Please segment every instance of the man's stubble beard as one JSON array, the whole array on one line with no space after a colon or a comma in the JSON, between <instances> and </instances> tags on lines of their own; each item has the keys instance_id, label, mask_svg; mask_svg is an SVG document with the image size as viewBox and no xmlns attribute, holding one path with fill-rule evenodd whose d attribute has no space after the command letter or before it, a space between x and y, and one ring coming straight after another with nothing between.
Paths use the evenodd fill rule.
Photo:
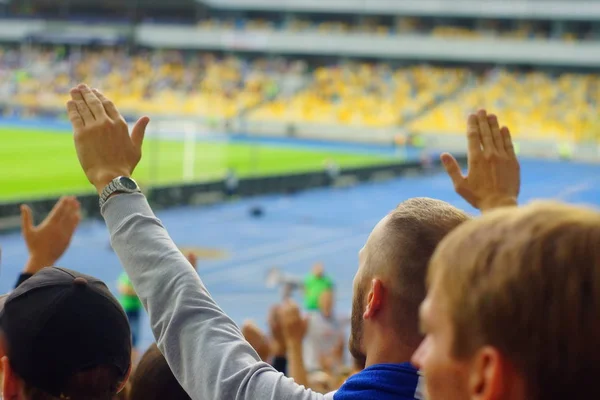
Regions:
<instances>
[{"instance_id":1,"label":"man's stubble beard","mask_svg":"<svg viewBox=\"0 0 600 400\"><path fill-rule=\"evenodd\" d=\"M349 340L349 350L355 361L356 366L364 370L366 363L366 354L362 351L363 332L363 300L365 291L361 284L354 293L352 308L351 321L351 332Z\"/></svg>"}]
</instances>

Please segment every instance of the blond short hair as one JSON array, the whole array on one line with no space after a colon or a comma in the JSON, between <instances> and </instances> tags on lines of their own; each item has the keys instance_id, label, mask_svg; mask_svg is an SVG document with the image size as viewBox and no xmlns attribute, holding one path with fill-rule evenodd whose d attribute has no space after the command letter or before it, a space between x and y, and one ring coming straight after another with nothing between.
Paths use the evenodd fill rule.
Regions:
<instances>
[{"instance_id":1,"label":"blond short hair","mask_svg":"<svg viewBox=\"0 0 600 400\"><path fill-rule=\"evenodd\" d=\"M433 256L428 275L428 284L437 284L448 307L454 332L453 354L458 358L471 356L481 346L493 346L508 358L527 383L529 399L600 398L600 387L597 383L600 371L600 213L591 209L547 202L543 202L516 209L500 210L460 226L443 240Z\"/></svg>"},{"instance_id":2,"label":"blond short hair","mask_svg":"<svg viewBox=\"0 0 600 400\"><path fill-rule=\"evenodd\" d=\"M382 264L388 265L393 284L391 288L397 299L395 306L397 307L396 330L403 335L406 342L417 347L422 339L419 328L418 317L419 304L425 299L426 293L425 281L429 262L437 246L446 235L458 226L471 218L468 214L444 201L428 198L411 198L401 203L390 213L386 228L386 243L378 249L377 256L383 258Z\"/></svg>"}]
</instances>

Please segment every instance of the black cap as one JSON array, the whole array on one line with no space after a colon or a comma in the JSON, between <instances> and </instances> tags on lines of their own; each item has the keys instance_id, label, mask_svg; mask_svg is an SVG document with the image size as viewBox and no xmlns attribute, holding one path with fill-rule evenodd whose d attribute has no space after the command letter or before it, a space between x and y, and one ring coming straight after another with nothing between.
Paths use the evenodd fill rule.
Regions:
<instances>
[{"instance_id":1,"label":"black cap","mask_svg":"<svg viewBox=\"0 0 600 400\"><path fill-rule=\"evenodd\" d=\"M68 381L74 374L100 366L113 366L124 381L131 366L131 335L128 320L121 306L103 282L93 277L62 268L50 267L42 270L16 288L13 292L0 298L0 327L5 339L7 355L14 372L28 384L59 398L64 392Z\"/></svg>"}]
</instances>

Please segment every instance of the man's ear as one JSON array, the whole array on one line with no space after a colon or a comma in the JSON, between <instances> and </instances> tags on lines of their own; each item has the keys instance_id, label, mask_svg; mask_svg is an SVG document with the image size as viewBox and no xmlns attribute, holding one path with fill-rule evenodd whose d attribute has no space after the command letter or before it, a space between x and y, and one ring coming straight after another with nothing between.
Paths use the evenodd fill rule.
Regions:
<instances>
[{"instance_id":1,"label":"man's ear","mask_svg":"<svg viewBox=\"0 0 600 400\"><path fill-rule=\"evenodd\" d=\"M17 398L21 390L21 383L20 379L16 376L10 365L8 357L4 356L0 359L0 363L2 370L2 394L4 399L12 399Z\"/></svg>"},{"instance_id":2,"label":"man's ear","mask_svg":"<svg viewBox=\"0 0 600 400\"><path fill-rule=\"evenodd\" d=\"M502 398L514 398L511 396L516 395L515 390L520 385L512 365L504 355L495 348L490 346L485 346L478 350L476 354L473 358L468 382L470 394L469 398L479 400L498 400Z\"/></svg>"},{"instance_id":3,"label":"man's ear","mask_svg":"<svg viewBox=\"0 0 600 400\"><path fill-rule=\"evenodd\" d=\"M123 390L124 390L127 385L128 382L131 374L133 370L133 362L132 362L125 377L123 381L120 385L117 391L117 393L119 393Z\"/></svg>"},{"instance_id":4,"label":"man's ear","mask_svg":"<svg viewBox=\"0 0 600 400\"><path fill-rule=\"evenodd\" d=\"M375 278L371 280L371 285L369 293L367 299L367 303L363 318L366 319L372 318L381 308L384 296L384 289L381 280Z\"/></svg>"}]
</instances>

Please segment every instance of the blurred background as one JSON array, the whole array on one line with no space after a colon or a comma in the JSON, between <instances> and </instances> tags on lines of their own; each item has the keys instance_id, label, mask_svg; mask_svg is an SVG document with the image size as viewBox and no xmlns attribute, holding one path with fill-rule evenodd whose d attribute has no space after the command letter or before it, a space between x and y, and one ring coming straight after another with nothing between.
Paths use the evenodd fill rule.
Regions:
<instances>
[{"instance_id":1,"label":"blurred background","mask_svg":"<svg viewBox=\"0 0 600 400\"><path fill-rule=\"evenodd\" d=\"M264 327L267 307L280 299L279 288L265 285L265 275L274 268L291 277L304 277L318 261L335 283L338 312L349 314L352 280L357 264L356 255L374 224L400 201L413 196L437 197L470 210L454 193L448 178L439 169L438 155L449 150L464 161L466 115L482 107L497 115L511 130L523 164L523 202L533 198L552 198L600 205L600 1L547 0L0 0L0 225L3 254L0 290L8 291L27 256L19 234L19 203L28 202L40 220L62 194L77 194L86 216L62 265L96 275L115 287L120 267L109 246L107 232L98 218L97 197L79 168L64 107L71 87L84 81L112 98L129 123L146 114L151 117L142 162L134 175L181 248L197 253L199 273L219 303L238 322L251 317ZM149 330L145 330L144 343L152 342Z\"/></svg>"}]
</instances>

